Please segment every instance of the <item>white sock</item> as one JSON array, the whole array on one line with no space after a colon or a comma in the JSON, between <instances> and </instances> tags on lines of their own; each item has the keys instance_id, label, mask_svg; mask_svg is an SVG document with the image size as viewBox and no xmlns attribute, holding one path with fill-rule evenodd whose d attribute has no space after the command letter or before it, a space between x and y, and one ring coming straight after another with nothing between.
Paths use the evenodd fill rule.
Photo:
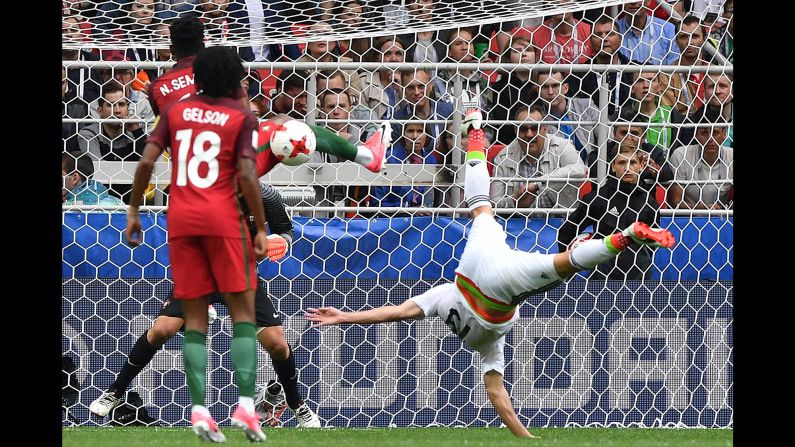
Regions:
<instances>
[{"instance_id":1,"label":"white sock","mask_svg":"<svg viewBox=\"0 0 795 447\"><path fill-rule=\"evenodd\" d=\"M470 210L486 205L490 206L489 189L490 185L489 176L485 160L475 159L469 159L466 161L465 176L465 184L464 193L465 199Z\"/></svg>"},{"instance_id":2,"label":"white sock","mask_svg":"<svg viewBox=\"0 0 795 447\"><path fill-rule=\"evenodd\" d=\"M569 253L569 260L573 266L581 270L589 270L604 262L616 257L618 253L611 252L607 247L604 239L591 239L580 244Z\"/></svg>"},{"instance_id":3,"label":"white sock","mask_svg":"<svg viewBox=\"0 0 795 447\"><path fill-rule=\"evenodd\" d=\"M240 398L239 396L239 405L243 407L246 411L250 413L255 411L253 398L249 397L245 397L241 396Z\"/></svg>"},{"instance_id":4,"label":"white sock","mask_svg":"<svg viewBox=\"0 0 795 447\"><path fill-rule=\"evenodd\" d=\"M368 165L374 161L373 153L366 147L362 145L357 145L357 153L354 160L357 163L365 166Z\"/></svg>"},{"instance_id":5,"label":"white sock","mask_svg":"<svg viewBox=\"0 0 795 447\"><path fill-rule=\"evenodd\" d=\"M204 406L202 405L193 405L192 408L192 413L202 414L202 415L206 416L210 416L209 410Z\"/></svg>"}]
</instances>

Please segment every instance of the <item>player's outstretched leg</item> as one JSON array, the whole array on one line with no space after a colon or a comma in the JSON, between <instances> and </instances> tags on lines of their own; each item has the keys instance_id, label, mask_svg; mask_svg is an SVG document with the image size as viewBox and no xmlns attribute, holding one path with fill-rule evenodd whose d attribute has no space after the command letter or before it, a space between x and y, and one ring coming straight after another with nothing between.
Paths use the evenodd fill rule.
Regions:
<instances>
[{"instance_id":1,"label":"player's outstretched leg","mask_svg":"<svg viewBox=\"0 0 795 447\"><path fill-rule=\"evenodd\" d=\"M143 333L135 343L124 365L114 381L109 388L90 404L89 409L91 413L99 417L105 417L116 407L120 405L127 389L134 378L149 364L156 353L168 340L172 338L183 324L184 319L160 315L155 321L153 327Z\"/></svg>"},{"instance_id":2,"label":"player's outstretched leg","mask_svg":"<svg viewBox=\"0 0 795 447\"><path fill-rule=\"evenodd\" d=\"M317 151L355 162L376 173L380 171L385 161L387 149L391 143L391 127L388 122L384 122L379 125L379 129L363 144L355 145L331 131L322 127L309 125L315 135L317 144Z\"/></svg>"},{"instance_id":3,"label":"player's outstretched leg","mask_svg":"<svg viewBox=\"0 0 795 447\"><path fill-rule=\"evenodd\" d=\"M593 269L598 265L615 257L632 244L650 245L665 248L672 248L675 243L675 237L667 229L654 229L642 222L635 222L626 229L603 239L591 239L583 242L567 252L554 255L554 261L555 269L563 279L579 271Z\"/></svg>"},{"instance_id":4,"label":"player's outstretched leg","mask_svg":"<svg viewBox=\"0 0 795 447\"><path fill-rule=\"evenodd\" d=\"M476 109L469 111L462 122L461 133L468 135L469 143L466 156L465 181L464 196L473 219L482 213L492 213L492 208L489 196L490 179L486 165L487 161L484 146L484 132L481 128L483 118L481 112Z\"/></svg>"},{"instance_id":5,"label":"player's outstretched leg","mask_svg":"<svg viewBox=\"0 0 795 447\"><path fill-rule=\"evenodd\" d=\"M636 243L640 245L651 245L657 247L672 248L675 243L675 237L668 230L662 229L656 229L650 228L645 222L635 222L621 233L630 238Z\"/></svg>"}]
</instances>

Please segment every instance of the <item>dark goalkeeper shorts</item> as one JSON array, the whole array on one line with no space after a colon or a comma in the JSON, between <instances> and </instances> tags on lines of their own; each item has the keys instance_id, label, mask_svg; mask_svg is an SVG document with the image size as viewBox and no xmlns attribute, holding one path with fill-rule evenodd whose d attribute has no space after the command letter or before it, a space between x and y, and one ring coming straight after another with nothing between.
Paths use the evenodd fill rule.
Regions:
<instances>
[{"instance_id":1,"label":"dark goalkeeper shorts","mask_svg":"<svg viewBox=\"0 0 795 447\"><path fill-rule=\"evenodd\" d=\"M276 311L262 284L258 282L255 298L256 324L258 328L278 326L282 326L282 322L280 316ZM163 316L179 318L184 318L183 304L181 300L173 299L173 291L164 303L158 315ZM225 304L223 297L220 293L215 292L210 295L210 300L211 304Z\"/></svg>"}]
</instances>

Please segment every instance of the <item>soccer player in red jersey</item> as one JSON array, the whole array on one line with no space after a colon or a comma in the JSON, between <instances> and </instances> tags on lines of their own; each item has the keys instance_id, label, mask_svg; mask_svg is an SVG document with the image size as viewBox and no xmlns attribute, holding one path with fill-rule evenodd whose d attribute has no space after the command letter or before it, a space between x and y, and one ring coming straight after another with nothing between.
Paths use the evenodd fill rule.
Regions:
<instances>
[{"instance_id":1,"label":"soccer player in red jersey","mask_svg":"<svg viewBox=\"0 0 795 447\"><path fill-rule=\"evenodd\" d=\"M320 152L330 154L346 160L352 161L365 167L372 172L379 173L385 161L386 150L391 142L391 126L389 122L382 122L377 130L365 143L355 145L331 131L322 127L301 123L305 133L311 132L315 135L316 143L316 149ZM270 140L273 133L281 129L284 122L294 120L293 118L285 114L278 115L260 124L257 139L255 143L257 156L256 161L258 176L263 176L276 166L280 161L270 149Z\"/></svg>"},{"instance_id":2,"label":"soccer player in red jersey","mask_svg":"<svg viewBox=\"0 0 795 447\"><path fill-rule=\"evenodd\" d=\"M148 88L149 101L156 116L167 106L196 92L192 65L196 55L204 49L204 28L202 22L194 16L184 16L175 20L170 26L172 56L178 61L173 67L153 81ZM307 125L316 136L318 151L361 164L371 171L376 173L380 171L385 160L386 150L391 141L391 126L385 121L376 132L363 144L355 145L323 127ZM294 119L286 115L281 114L261 124L259 143L257 149L257 172L259 176L264 175L280 162L271 152L268 145L271 132L282 122ZM233 96L248 108L248 97L242 86L234 92Z\"/></svg>"},{"instance_id":3,"label":"soccer player in red jersey","mask_svg":"<svg viewBox=\"0 0 795 447\"><path fill-rule=\"evenodd\" d=\"M127 220L126 237L131 246L141 244L141 225L138 211L145 187L150 179L155 162L167 147L173 147L171 190L168 211L168 240L174 287L173 298L184 300L185 330L183 349L186 379L193 404L191 420L194 432L204 441L225 442L224 437L205 405L207 353L206 343L208 296L217 290L223 294L233 322L231 353L239 395L239 403L231 418L232 424L242 428L250 442L265 441L254 406L256 362L255 290L257 286L256 260L265 259L268 242L265 219L255 168L252 141L257 125L255 114L234 98L244 71L239 57L227 47L213 47L203 51L195 58L193 68L197 93L162 109L159 124L149 138L136 170ZM257 231L253 245L237 199L238 191L242 193L255 220Z\"/></svg>"},{"instance_id":4,"label":"soccer player in red jersey","mask_svg":"<svg viewBox=\"0 0 795 447\"><path fill-rule=\"evenodd\" d=\"M148 96L153 111L157 115L168 106L196 92L194 80L193 65L196 55L204 49L204 27L201 21L194 16L185 15L173 21L170 27L171 51L176 62L174 66L150 83L148 89ZM240 99L242 104L248 107L248 97L242 86L234 92L233 98Z\"/></svg>"}]
</instances>

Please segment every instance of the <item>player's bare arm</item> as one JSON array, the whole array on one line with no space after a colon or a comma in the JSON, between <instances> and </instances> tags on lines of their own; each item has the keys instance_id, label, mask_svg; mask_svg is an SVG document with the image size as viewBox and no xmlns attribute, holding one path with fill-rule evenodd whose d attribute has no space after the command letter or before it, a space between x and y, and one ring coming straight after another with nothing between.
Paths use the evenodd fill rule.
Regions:
<instances>
[{"instance_id":1,"label":"player's bare arm","mask_svg":"<svg viewBox=\"0 0 795 447\"><path fill-rule=\"evenodd\" d=\"M127 241L133 247L140 245L141 241L141 227L139 213L139 208L143 200L143 195L146 188L150 181L156 160L161 156L163 149L157 145L152 143L147 143L145 147L144 152L137 166L134 178L129 206L127 216L127 227L125 233Z\"/></svg>"},{"instance_id":2,"label":"player's bare arm","mask_svg":"<svg viewBox=\"0 0 795 447\"><path fill-rule=\"evenodd\" d=\"M412 301L407 301L398 306L385 306L365 311L353 312L347 312L341 311L333 307L308 308L305 317L309 320L313 322L313 326L321 326L348 323L370 324L384 322L421 318L423 313L419 306Z\"/></svg>"},{"instance_id":3,"label":"player's bare arm","mask_svg":"<svg viewBox=\"0 0 795 447\"><path fill-rule=\"evenodd\" d=\"M493 370L484 374L484 382L488 396L499 416L512 433L517 437L538 438L530 433L519 420L515 412L507 391L504 386L503 375Z\"/></svg>"}]
</instances>

